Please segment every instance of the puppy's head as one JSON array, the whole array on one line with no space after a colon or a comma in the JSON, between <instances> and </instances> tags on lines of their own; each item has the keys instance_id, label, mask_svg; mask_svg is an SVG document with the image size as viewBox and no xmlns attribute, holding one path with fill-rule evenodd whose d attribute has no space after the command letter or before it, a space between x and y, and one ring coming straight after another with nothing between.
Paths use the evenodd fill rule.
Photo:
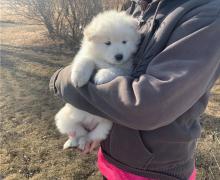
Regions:
<instances>
[{"instance_id":1,"label":"puppy's head","mask_svg":"<svg viewBox=\"0 0 220 180\"><path fill-rule=\"evenodd\" d=\"M123 12L118 12L113 10L111 11L107 11L96 16L89 25L85 28L84 33L84 41L89 44L90 52L94 54L94 56L111 64L121 64L127 61L131 58L132 54L136 52L138 43L140 39L140 35L137 31L137 21L132 17L128 15Z\"/></svg>"}]
</instances>

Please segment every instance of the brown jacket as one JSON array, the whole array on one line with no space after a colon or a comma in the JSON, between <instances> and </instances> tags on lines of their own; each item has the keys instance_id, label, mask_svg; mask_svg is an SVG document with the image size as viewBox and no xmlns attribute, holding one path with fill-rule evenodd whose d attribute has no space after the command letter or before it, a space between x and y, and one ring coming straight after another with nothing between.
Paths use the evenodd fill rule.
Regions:
<instances>
[{"instance_id":1,"label":"brown jacket","mask_svg":"<svg viewBox=\"0 0 220 180\"><path fill-rule=\"evenodd\" d=\"M140 8L136 5L131 8L131 13L135 16L142 16L140 31L143 33L144 37L137 54L135 64L136 66L131 77L119 77L108 83L101 85L95 85L90 83L82 88L76 89L71 85L70 78L70 66L64 68L57 71L51 79L50 88L67 102L81 109L97 115L102 116L114 122L111 132L107 139L101 144L104 155L108 161L120 168L132 173L143 176L159 179L166 180L188 179L194 167L194 153L196 141L200 134L200 128L199 115L204 112L206 106L208 101L208 94L210 90L220 73L220 0L163 0L161 1L155 1L147 7L146 11L141 13Z\"/></svg>"}]
</instances>

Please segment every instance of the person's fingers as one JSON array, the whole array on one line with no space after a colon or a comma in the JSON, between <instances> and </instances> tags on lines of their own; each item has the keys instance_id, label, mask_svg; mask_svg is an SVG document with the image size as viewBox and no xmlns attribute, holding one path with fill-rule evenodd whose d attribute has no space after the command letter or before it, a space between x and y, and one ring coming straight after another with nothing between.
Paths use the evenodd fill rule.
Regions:
<instances>
[{"instance_id":1,"label":"person's fingers","mask_svg":"<svg viewBox=\"0 0 220 180\"><path fill-rule=\"evenodd\" d=\"M92 142L90 141L86 143L85 146L84 151L83 149L83 154L88 154L90 151L90 149Z\"/></svg>"},{"instance_id":2,"label":"person's fingers","mask_svg":"<svg viewBox=\"0 0 220 180\"><path fill-rule=\"evenodd\" d=\"M94 141L93 141L90 147L89 153L90 152L91 152L96 149L100 146L100 142L102 142L100 140L96 140Z\"/></svg>"},{"instance_id":3,"label":"person's fingers","mask_svg":"<svg viewBox=\"0 0 220 180\"><path fill-rule=\"evenodd\" d=\"M90 141L86 142L84 149L85 150L81 150L82 154L85 154L83 155L90 153L94 150L96 150L100 145L101 140L100 142L100 140L96 140L94 141ZM80 152L80 149L76 149L79 150Z\"/></svg>"}]
</instances>

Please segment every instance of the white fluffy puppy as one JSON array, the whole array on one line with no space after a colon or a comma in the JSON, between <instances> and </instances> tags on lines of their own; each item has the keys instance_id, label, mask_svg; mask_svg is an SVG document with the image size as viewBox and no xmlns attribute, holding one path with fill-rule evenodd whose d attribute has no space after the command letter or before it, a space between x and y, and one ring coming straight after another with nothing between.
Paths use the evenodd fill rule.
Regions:
<instances>
[{"instance_id":1,"label":"white fluffy puppy","mask_svg":"<svg viewBox=\"0 0 220 180\"><path fill-rule=\"evenodd\" d=\"M121 75L128 75L131 73L132 65L132 55L136 52L140 37L139 33L137 31L137 21L132 17L123 12L119 12L111 10L100 14L93 18L90 24L84 29L84 37L79 51L76 55L72 64L71 80L74 86L79 88L88 83L94 73L93 80L95 84L100 84L108 82ZM111 128L112 124L109 120L99 117L78 109L67 103L56 115L55 118L57 127L61 133L68 134L69 138L64 145L64 149L70 147L78 147L83 149L87 141L104 140L107 136Z\"/></svg>"}]
</instances>

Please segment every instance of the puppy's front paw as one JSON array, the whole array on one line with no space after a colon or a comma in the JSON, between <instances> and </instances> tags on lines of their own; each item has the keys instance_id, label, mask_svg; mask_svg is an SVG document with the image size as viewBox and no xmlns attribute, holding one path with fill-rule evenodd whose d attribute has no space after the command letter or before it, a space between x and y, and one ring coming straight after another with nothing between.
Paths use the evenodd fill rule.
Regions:
<instances>
[{"instance_id":1,"label":"puppy's front paw","mask_svg":"<svg viewBox=\"0 0 220 180\"><path fill-rule=\"evenodd\" d=\"M98 85L106 83L112 81L117 75L114 74L114 72L112 72L108 69L102 69L100 70L95 74L94 79L94 83Z\"/></svg>"},{"instance_id":2,"label":"puppy's front paw","mask_svg":"<svg viewBox=\"0 0 220 180\"><path fill-rule=\"evenodd\" d=\"M68 139L63 146L63 149L67 149L73 147L77 147L78 145L78 143L76 139L75 138L73 139Z\"/></svg>"},{"instance_id":3,"label":"puppy's front paw","mask_svg":"<svg viewBox=\"0 0 220 180\"><path fill-rule=\"evenodd\" d=\"M88 83L90 77L87 76L87 73L85 73L78 71L72 71L71 75L71 79L72 83L74 86L75 87L81 87Z\"/></svg>"},{"instance_id":4,"label":"puppy's front paw","mask_svg":"<svg viewBox=\"0 0 220 180\"><path fill-rule=\"evenodd\" d=\"M104 82L103 77L99 76L95 76L94 79L94 83L97 85L103 84L107 82L107 80L105 80Z\"/></svg>"}]
</instances>

